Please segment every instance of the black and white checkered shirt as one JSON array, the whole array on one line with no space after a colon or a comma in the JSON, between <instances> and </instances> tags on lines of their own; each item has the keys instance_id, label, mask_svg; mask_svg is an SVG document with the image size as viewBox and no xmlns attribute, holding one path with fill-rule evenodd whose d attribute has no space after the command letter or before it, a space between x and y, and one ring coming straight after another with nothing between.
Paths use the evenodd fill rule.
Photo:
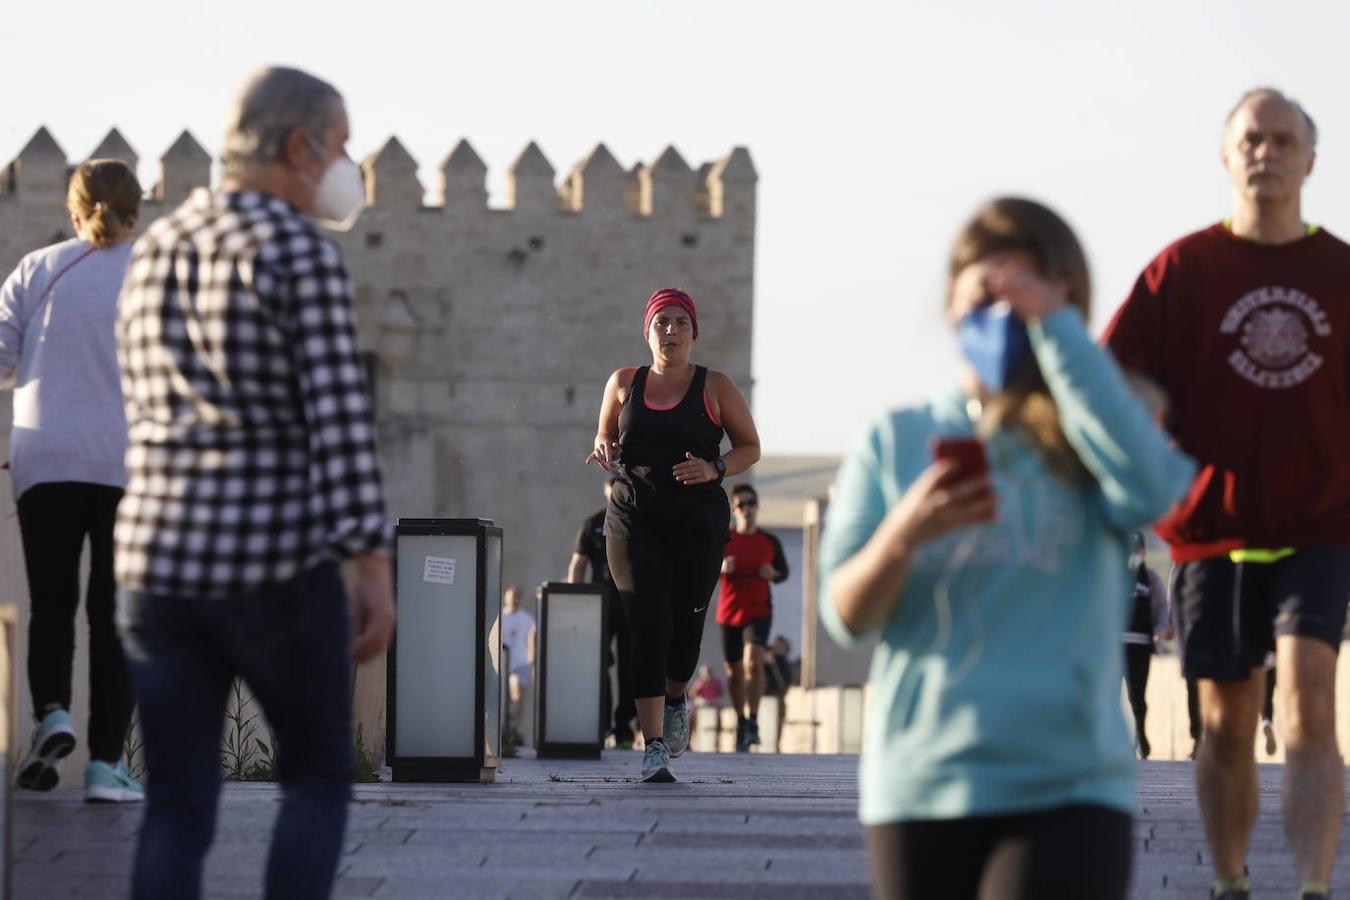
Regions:
<instances>
[{"instance_id":1,"label":"black and white checkered shirt","mask_svg":"<svg viewBox=\"0 0 1350 900\"><path fill-rule=\"evenodd\" d=\"M391 534L384 507L372 412L355 336L351 283L337 247L289 203L259 192L213 193L201 188L173 213L154 223L135 245L119 305L118 348L129 429L128 488L119 508L115 533L117 582L155 594L217 596L244 593L290 578L328 557L389 550Z\"/></svg>"}]
</instances>

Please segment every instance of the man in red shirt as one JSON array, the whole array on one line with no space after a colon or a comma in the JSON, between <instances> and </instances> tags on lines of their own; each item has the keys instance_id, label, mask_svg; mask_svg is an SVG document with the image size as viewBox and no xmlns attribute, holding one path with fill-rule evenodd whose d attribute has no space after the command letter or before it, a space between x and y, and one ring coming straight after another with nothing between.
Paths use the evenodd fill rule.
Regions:
<instances>
[{"instance_id":1,"label":"man in red shirt","mask_svg":"<svg viewBox=\"0 0 1350 900\"><path fill-rule=\"evenodd\" d=\"M1203 730L1197 761L1197 792L1216 871L1215 897L1246 899L1245 855L1258 804L1253 740L1262 705L1263 657L1275 649L1287 749L1284 794L1286 828L1305 898L1324 896L1334 861L1343 804L1343 771L1335 734L1334 675L1350 591L1350 272L1350 246L1301 217L1301 189L1314 164L1317 127L1301 106L1271 88L1247 93L1229 115L1220 156L1233 185L1233 218L1178 240L1150 262L1106 333L1106 340L1124 367L1154 380L1169 395L1168 427L1182 448L1203 466L1188 495L1156 528L1173 549L1173 602L1185 675L1198 679Z\"/></svg>"},{"instance_id":2,"label":"man in red shirt","mask_svg":"<svg viewBox=\"0 0 1350 900\"><path fill-rule=\"evenodd\" d=\"M788 577L788 567L781 544L775 536L757 528L758 496L752 485L741 483L732 488L732 511L735 526L725 549L716 619L721 629L729 693L738 717L736 752L748 752L750 746L760 743L757 714L764 691L765 648L768 642L772 621L770 582L780 583Z\"/></svg>"}]
</instances>

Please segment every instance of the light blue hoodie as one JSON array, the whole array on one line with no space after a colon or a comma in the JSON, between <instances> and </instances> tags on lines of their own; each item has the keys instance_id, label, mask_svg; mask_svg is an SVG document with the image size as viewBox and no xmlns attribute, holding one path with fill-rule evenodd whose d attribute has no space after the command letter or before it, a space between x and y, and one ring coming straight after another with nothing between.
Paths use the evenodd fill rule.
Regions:
<instances>
[{"instance_id":1,"label":"light blue hoodie","mask_svg":"<svg viewBox=\"0 0 1350 900\"><path fill-rule=\"evenodd\" d=\"M1085 802L1133 811L1136 764L1121 702L1121 636L1131 604L1128 533L1157 519L1188 488L1196 467L1162 433L1107 354L1090 339L1076 310L1065 308L1030 328L1033 351L1057 405L1064 434L1093 478L1072 485L1052 475L1029 442L1011 433L998 434L986 444L999 503L998 522L949 534L917 551L900 598L884 624L871 668L872 698L865 730L859 813L864 824L1009 813ZM873 423L841 466L823 537L821 621L839 643L857 641L843 625L827 590L831 573L861 549L909 485L931 464L930 438L974 434L963 396L954 391L928 404L894 412Z\"/></svg>"}]
</instances>

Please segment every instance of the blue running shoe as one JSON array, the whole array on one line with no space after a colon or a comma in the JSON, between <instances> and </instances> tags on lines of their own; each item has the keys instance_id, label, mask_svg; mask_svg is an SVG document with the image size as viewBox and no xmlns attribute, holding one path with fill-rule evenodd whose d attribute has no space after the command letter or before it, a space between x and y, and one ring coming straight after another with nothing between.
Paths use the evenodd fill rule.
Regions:
<instances>
[{"instance_id":1,"label":"blue running shoe","mask_svg":"<svg viewBox=\"0 0 1350 900\"><path fill-rule=\"evenodd\" d=\"M747 745L759 745L762 743L758 725L757 719L746 719L745 737Z\"/></svg>"},{"instance_id":2,"label":"blue running shoe","mask_svg":"<svg viewBox=\"0 0 1350 900\"><path fill-rule=\"evenodd\" d=\"M70 716L66 710L58 708L47 713L42 719L34 735L32 746L20 762L16 778L16 787L29 790L50 791L58 785L60 776L55 764L71 753L75 746L76 736Z\"/></svg>"},{"instance_id":3,"label":"blue running shoe","mask_svg":"<svg viewBox=\"0 0 1350 900\"><path fill-rule=\"evenodd\" d=\"M669 749L670 757L679 757L688 748L690 740L690 731L688 707L687 703L676 709L668 706L664 709L663 724L664 742Z\"/></svg>"},{"instance_id":4,"label":"blue running shoe","mask_svg":"<svg viewBox=\"0 0 1350 900\"><path fill-rule=\"evenodd\" d=\"M115 766L111 766L104 762L95 760L89 763L85 771L85 802L139 802L144 800L144 787L133 778L124 763L120 762Z\"/></svg>"},{"instance_id":5,"label":"blue running shoe","mask_svg":"<svg viewBox=\"0 0 1350 900\"><path fill-rule=\"evenodd\" d=\"M670 783L676 781L669 768L671 753L662 739L654 739L647 742L642 763L641 778L642 782L661 783Z\"/></svg>"}]
</instances>

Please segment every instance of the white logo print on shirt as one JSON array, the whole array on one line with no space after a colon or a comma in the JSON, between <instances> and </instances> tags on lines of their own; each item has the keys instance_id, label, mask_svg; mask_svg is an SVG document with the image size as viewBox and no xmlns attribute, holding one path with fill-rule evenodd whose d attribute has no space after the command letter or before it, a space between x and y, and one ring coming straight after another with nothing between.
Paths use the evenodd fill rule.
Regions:
<instances>
[{"instance_id":1,"label":"white logo print on shirt","mask_svg":"<svg viewBox=\"0 0 1350 900\"><path fill-rule=\"evenodd\" d=\"M998 522L973 529L974 540L966 549L962 566L996 567L1010 564L1027 567L1049 574L1061 571L1071 549L1080 543L1085 527L1082 510L1068 489L1053 480L997 476L995 486L999 499ZM937 577L946 570L967 532L959 531L924 546L914 562L915 569Z\"/></svg>"},{"instance_id":2,"label":"white logo print on shirt","mask_svg":"<svg viewBox=\"0 0 1350 900\"><path fill-rule=\"evenodd\" d=\"M1229 355L1228 362L1240 376L1262 388L1279 389L1294 387L1307 380L1325 362L1325 358L1311 349L1310 342L1314 336L1330 336L1331 328L1325 313L1315 299L1298 290L1276 286L1266 286L1247 293L1231 306L1221 322L1220 334L1238 334L1240 346Z\"/></svg>"}]
</instances>

